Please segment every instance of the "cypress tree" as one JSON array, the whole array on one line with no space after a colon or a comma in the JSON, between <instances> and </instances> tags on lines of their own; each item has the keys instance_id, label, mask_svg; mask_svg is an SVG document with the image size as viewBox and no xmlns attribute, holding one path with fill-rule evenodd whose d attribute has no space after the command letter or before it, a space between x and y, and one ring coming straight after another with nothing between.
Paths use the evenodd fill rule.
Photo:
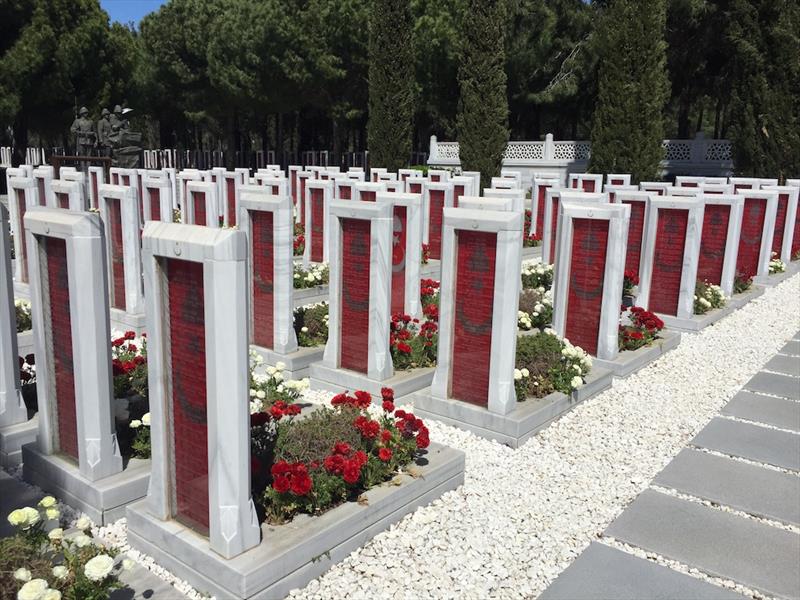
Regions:
<instances>
[{"instance_id":1,"label":"cypress tree","mask_svg":"<svg viewBox=\"0 0 800 600\"><path fill-rule=\"evenodd\" d=\"M369 23L369 112L367 138L371 165L395 171L407 165L411 152L412 133L415 93L415 85L413 33L414 21L411 9L411 3L407 0L371 0Z\"/></svg>"},{"instance_id":2,"label":"cypress tree","mask_svg":"<svg viewBox=\"0 0 800 600\"><path fill-rule=\"evenodd\" d=\"M631 173L633 182L656 179L660 173L660 162L663 157L664 118L663 112L668 96L665 31L666 13L664 0L610 0L601 13L595 40L598 59L598 96L592 122L590 170L597 173Z\"/></svg>"},{"instance_id":3,"label":"cypress tree","mask_svg":"<svg viewBox=\"0 0 800 600\"><path fill-rule=\"evenodd\" d=\"M465 0L459 15L459 34L461 41L458 76L460 92L457 126L461 165L464 170L472 170L481 172L481 187L489 187L491 177L500 175L502 157L509 139L508 120L507 80L505 70L505 38L507 11L506 0Z\"/></svg>"}]
</instances>

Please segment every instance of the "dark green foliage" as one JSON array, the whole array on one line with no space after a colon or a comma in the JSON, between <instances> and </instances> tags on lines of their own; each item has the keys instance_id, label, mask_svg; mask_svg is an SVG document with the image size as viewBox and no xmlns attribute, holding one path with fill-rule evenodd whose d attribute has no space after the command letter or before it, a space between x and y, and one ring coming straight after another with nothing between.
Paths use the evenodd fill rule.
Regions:
<instances>
[{"instance_id":1,"label":"dark green foliage","mask_svg":"<svg viewBox=\"0 0 800 600\"><path fill-rule=\"evenodd\" d=\"M408 0L372 0L370 8L369 29L369 116L367 134L371 165L395 171L406 166L411 153L412 123L415 108L413 31L414 21Z\"/></svg>"},{"instance_id":2,"label":"dark green foliage","mask_svg":"<svg viewBox=\"0 0 800 600\"><path fill-rule=\"evenodd\" d=\"M506 0L465 0L465 5L459 16L459 33L462 39L459 57L459 77L460 94L457 124L461 165L464 170L480 171L481 175L481 187L489 187L491 177L499 175L504 152L509 138L508 121L507 80L505 70L505 38L507 11Z\"/></svg>"},{"instance_id":3,"label":"dark green foliage","mask_svg":"<svg viewBox=\"0 0 800 600\"><path fill-rule=\"evenodd\" d=\"M346 442L354 447L359 446L361 437L359 433L352 425L359 413L357 410L345 407L335 410L326 407L315 411L307 416L279 425L275 451L275 460L285 460L289 462L321 463L330 453L335 442Z\"/></svg>"},{"instance_id":4,"label":"dark green foliage","mask_svg":"<svg viewBox=\"0 0 800 600\"><path fill-rule=\"evenodd\" d=\"M610 0L600 15L596 33L595 48L599 63L597 102L592 122L590 170L597 173L631 173L633 182L658 178L660 162L663 156L664 120L663 114L668 92L668 81L666 75L666 45L664 38L666 10L664 0Z\"/></svg>"}]
</instances>

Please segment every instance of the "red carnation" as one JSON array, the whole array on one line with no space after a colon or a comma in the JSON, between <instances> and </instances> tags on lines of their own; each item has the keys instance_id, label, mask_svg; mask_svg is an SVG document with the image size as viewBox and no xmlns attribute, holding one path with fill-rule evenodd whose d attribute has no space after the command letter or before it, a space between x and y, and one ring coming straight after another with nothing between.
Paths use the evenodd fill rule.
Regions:
<instances>
[{"instance_id":1,"label":"red carnation","mask_svg":"<svg viewBox=\"0 0 800 600\"><path fill-rule=\"evenodd\" d=\"M383 387L381 390L381 395L384 400L393 400L394 398L394 392L392 388L387 387Z\"/></svg>"},{"instance_id":2,"label":"red carnation","mask_svg":"<svg viewBox=\"0 0 800 600\"><path fill-rule=\"evenodd\" d=\"M388 429L384 429L381 433L381 441L385 444L389 442L391 440L392 436L392 432Z\"/></svg>"},{"instance_id":3,"label":"red carnation","mask_svg":"<svg viewBox=\"0 0 800 600\"><path fill-rule=\"evenodd\" d=\"M274 478L273 483L273 487L277 492L281 493L285 493L289 491L290 487L289 479L284 476Z\"/></svg>"},{"instance_id":4,"label":"red carnation","mask_svg":"<svg viewBox=\"0 0 800 600\"><path fill-rule=\"evenodd\" d=\"M380 448L379 451L378 455L380 460L384 462L388 462L392 457L392 452L393 451L388 448Z\"/></svg>"},{"instance_id":5,"label":"red carnation","mask_svg":"<svg viewBox=\"0 0 800 600\"><path fill-rule=\"evenodd\" d=\"M339 454L345 455L349 455L351 449L349 445L345 442L337 442L334 446L334 453Z\"/></svg>"},{"instance_id":6,"label":"red carnation","mask_svg":"<svg viewBox=\"0 0 800 600\"><path fill-rule=\"evenodd\" d=\"M305 470L304 472L294 475L291 480L291 490L295 495L302 496L307 494L312 489L312 479Z\"/></svg>"},{"instance_id":7,"label":"red carnation","mask_svg":"<svg viewBox=\"0 0 800 600\"><path fill-rule=\"evenodd\" d=\"M388 400L385 400L382 404L382 406L383 410L390 413L394 411L395 409L394 403Z\"/></svg>"},{"instance_id":8,"label":"red carnation","mask_svg":"<svg viewBox=\"0 0 800 600\"><path fill-rule=\"evenodd\" d=\"M354 463L350 462L346 466L343 471L343 478L345 482L349 484L353 484L357 483L360 478L360 467Z\"/></svg>"}]
</instances>

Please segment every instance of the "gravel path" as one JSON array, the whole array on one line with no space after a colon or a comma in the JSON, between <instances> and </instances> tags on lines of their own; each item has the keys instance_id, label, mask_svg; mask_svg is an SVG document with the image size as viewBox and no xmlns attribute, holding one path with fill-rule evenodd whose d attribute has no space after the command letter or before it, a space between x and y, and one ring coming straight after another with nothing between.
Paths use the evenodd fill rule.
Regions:
<instances>
[{"instance_id":1,"label":"gravel path","mask_svg":"<svg viewBox=\"0 0 800 600\"><path fill-rule=\"evenodd\" d=\"M538 595L593 540L768 359L800 328L800 276L794 276L700 334L684 334L680 347L626 380L616 380L613 388L584 403L516 451L435 422L430 422L431 439L466 451L466 485L409 516L304 588L291 594L295 598L422 598L527 598Z\"/></svg>"}]
</instances>

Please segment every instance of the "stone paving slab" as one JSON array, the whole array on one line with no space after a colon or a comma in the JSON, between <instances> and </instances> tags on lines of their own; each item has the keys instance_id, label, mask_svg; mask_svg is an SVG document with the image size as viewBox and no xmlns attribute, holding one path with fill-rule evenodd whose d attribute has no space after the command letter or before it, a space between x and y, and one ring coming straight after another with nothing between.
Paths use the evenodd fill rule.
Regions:
<instances>
[{"instance_id":1,"label":"stone paving slab","mask_svg":"<svg viewBox=\"0 0 800 600\"><path fill-rule=\"evenodd\" d=\"M646 489L610 526L604 534L625 542L692 566L712 575L734 580L748 587L782 598L796 598L800 589L800 535L752 520Z\"/></svg>"},{"instance_id":2,"label":"stone paving slab","mask_svg":"<svg viewBox=\"0 0 800 600\"><path fill-rule=\"evenodd\" d=\"M654 484L682 492L754 515L800 526L800 477L690 449L683 449L654 480Z\"/></svg>"},{"instance_id":3,"label":"stone paving slab","mask_svg":"<svg viewBox=\"0 0 800 600\"><path fill-rule=\"evenodd\" d=\"M32 488L19 482L10 475L4 471L0 469L0 538L10 536L15 533L15 528L11 526L7 519L8 514L15 509L27 506L35 506L43 496L42 492L37 492Z\"/></svg>"},{"instance_id":4,"label":"stone paving slab","mask_svg":"<svg viewBox=\"0 0 800 600\"><path fill-rule=\"evenodd\" d=\"M800 400L800 379L795 377L771 373L758 372L743 388L753 391L778 396L789 399L796 400Z\"/></svg>"},{"instance_id":5,"label":"stone paving slab","mask_svg":"<svg viewBox=\"0 0 800 600\"><path fill-rule=\"evenodd\" d=\"M777 354L768 362L766 364L764 368L768 370L796 377L800 377L800 357L796 357L787 355Z\"/></svg>"},{"instance_id":6,"label":"stone paving slab","mask_svg":"<svg viewBox=\"0 0 800 600\"><path fill-rule=\"evenodd\" d=\"M691 440L693 445L703 447L720 452L797 471L800 470L800 435L721 418L715 418Z\"/></svg>"},{"instance_id":7,"label":"stone paving slab","mask_svg":"<svg viewBox=\"0 0 800 600\"><path fill-rule=\"evenodd\" d=\"M593 542L540 596L538 600L606 600L612 598L616 600L672 600L678 598L698 600L742 600L743 596L734 592L700 580L597 542Z\"/></svg>"},{"instance_id":8,"label":"stone paving slab","mask_svg":"<svg viewBox=\"0 0 800 600\"><path fill-rule=\"evenodd\" d=\"M779 352L783 354L795 356L800 356L800 340L796 336L783 347Z\"/></svg>"},{"instance_id":9,"label":"stone paving slab","mask_svg":"<svg viewBox=\"0 0 800 600\"><path fill-rule=\"evenodd\" d=\"M185 598L185 596L168 583L145 568L137 564L135 568L130 571L120 573L120 581L129 587L125 589L119 589L112 592L109 596L109 600L176 600Z\"/></svg>"},{"instance_id":10,"label":"stone paving slab","mask_svg":"<svg viewBox=\"0 0 800 600\"><path fill-rule=\"evenodd\" d=\"M721 413L794 431L800 431L800 403L785 399L762 395L746 391L740 391L721 409Z\"/></svg>"}]
</instances>

